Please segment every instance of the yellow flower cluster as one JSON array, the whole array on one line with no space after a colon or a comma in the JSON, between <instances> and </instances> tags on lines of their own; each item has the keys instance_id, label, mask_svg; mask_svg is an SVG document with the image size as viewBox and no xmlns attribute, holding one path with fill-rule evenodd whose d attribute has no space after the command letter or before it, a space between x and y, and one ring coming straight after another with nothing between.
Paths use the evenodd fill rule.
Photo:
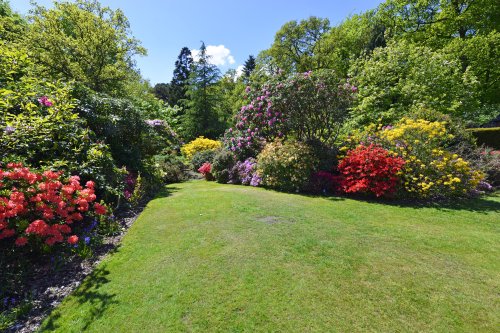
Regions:
<instances>
[{"instance_id":1,"label":"yellow flower cluster","mask_svg":"<svg viewBox=\"0 0 500 333\"><path fill-rule=\"evenodd\" d=\"M383 130L381 133L381 137L389 141L389 142L404 141L408 144L415 144L428 143L435 140L444 140L453 138L453 135L447 133L445 122L437 122L439 121L432 122L422 119L416 119L403 118L398 124L398 125L390 129Z\"/></svg>"},{"instance_id":2,"label":"yellow flower cluster","mask_svg":"<svg viewBox=\"0 0 500 333\"><path fill-rule=\"evenodd\" d=\"M220 141L212 140L201 136L190 142L182 146L181 149L182 154L191 160L194 155L199 152L209 150L214 150L220 148L222 144Z\"/></svg>"},{"instance_id":3,"label":"yellow flower cluster","mask_svg":"<svg viewBox=\"0 0 500 333\"><path fill-rule=\"evenodd\" d=\"M406 158L406 162L402 175L404 189L409 192L421 197L427 197L432 195L443 196L459 196L468 193L470 190L475 188L484 176L481 172L472 169L469 163L458 156L444 150L435 148L431 150L429 156L420 158L426 159L425 163L416 156L412 155Z\"/></svg>"}]
</instances>

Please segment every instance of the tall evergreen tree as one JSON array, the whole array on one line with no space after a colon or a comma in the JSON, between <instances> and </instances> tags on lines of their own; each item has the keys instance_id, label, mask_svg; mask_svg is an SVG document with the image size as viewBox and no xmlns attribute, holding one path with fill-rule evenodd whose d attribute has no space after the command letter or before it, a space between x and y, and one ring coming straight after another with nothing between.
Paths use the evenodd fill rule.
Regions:
<instances>
[{"instance_id":1,"label":"tall evergreen tree","mask_svg":"<svg viewBox=\"0 0 500 333\"><path fill-rule=\"evenodd\" d=\"M252 73L256 66L256 64L255 59L253 55L250 55L248 59L245 61L244 66L243 72L245 76L245 77L249 77L251 73Z\"/></svg>"},{"instance_id":2,"label":"tall evergreen tree","mask_svg":"<svg viewBox=\"0 0 500 333\"><path fill-rule=\"evenodd\" d=\"M177 105L181 101L186 99L186 91L190 75L191 69L193 62L192 54L189 48L183 47L175 63L175 68L173 73L173 77L170 84L171 89L170 93L171 95L169 99L171 105Z\"/></svg>"},{"instance_id":3,"label":"tall evergreen tree","mask_svg":"<svg viewBox=\"0 0 500 333\"><path fill-rule=\"evenodd\" d=\"M194 62L191 70L187 92L187 95L189 99L187 104L188 108L184 120L184 127L186 139L191 139L201 135L211 138L215 138L222 133L224 129L222 123L219 121L215 106L217 101L217 95L213 85L220 79L220 72L217 67L209 62L210 57L207 53L205 44L202 42L199 55L198 60Z\"/></svg>"},{"instance_id":4,"label":"tall evergreen tree","mask_svg":"<svg viewBox=\"0 0 500 333\"><path fill-rule=\"evenodd\" d=\"M172 79L170 83L162 83L156 84L153 90L156 97L164 101L172 106L184 103L187 97L186 92L187 87L193 62L193 60L190 49L187 47L183 47L180 52L176 61Z\"/></svg>"}]
</instances>

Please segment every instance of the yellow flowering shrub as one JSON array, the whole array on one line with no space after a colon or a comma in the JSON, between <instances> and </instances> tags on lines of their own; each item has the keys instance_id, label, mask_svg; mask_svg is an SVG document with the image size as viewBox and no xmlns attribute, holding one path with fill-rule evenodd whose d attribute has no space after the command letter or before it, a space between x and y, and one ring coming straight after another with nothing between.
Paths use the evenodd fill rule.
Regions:
<instances>
[{"instance_id":1,"label":"yellow flowering shrub","mask_svg":"<svg viewBox=\"0 0 500 333\"><path fill-rule=\"evenodd\" d=\"M309 181L311 175L318 163L317 158L310 147L303 143L290 141L284 142L277 140L266 145L257 158L257 171L262 180L262 185L285 191L298 191L303 189Z\"/></svg>"},{"instance_id":2,"label":"yellow flowering shrub","mask_svg":"<svg viewBox=\"0 0 500 333\"><path fill-rule=\"evenodd\" d=\"M403 152L407 162L404 167L401 174L403 189L413 195L419 197L450 197L463 196L475 189L484 176L480 171L473 170L469 163L456 155L441 149L434 149L434 152L427 158L423 160L415 155L409 155Z\"/></svg>"},{"instance_id":3,"label":"yellow flowering shrub","mask_svg":"<svg viewBox=\"0 0 500 333\"><path fill-rule=\"evenodd\" d=\"M188 159L191 160L194 155L199 152L204 151L211 150L215 150L221 147L222 143L220 141L208 139L201 136L190 142L182 146L181 149L182 154Z\"/></svg>"},{"instance_id":4,"label":"yellow flowering shrub","mask_svg":"<svg viewBox=\"0 0 500 333\"><path fill-rule=\"evenodd\" d=\"M406 162L401 173L401 183L404 191L413 196L425 198L432 197L447 197L464 196L477 187L478 183L484 178L482 173L473 169L469 163L459 156L448 151L444 148L449 140L453 139L453 135L449 134L445 122L432 122L421 119L408 119L404 118L395 126L382 128L377 135L394 154L402 157Z\"/></svg>"}]
</instances>

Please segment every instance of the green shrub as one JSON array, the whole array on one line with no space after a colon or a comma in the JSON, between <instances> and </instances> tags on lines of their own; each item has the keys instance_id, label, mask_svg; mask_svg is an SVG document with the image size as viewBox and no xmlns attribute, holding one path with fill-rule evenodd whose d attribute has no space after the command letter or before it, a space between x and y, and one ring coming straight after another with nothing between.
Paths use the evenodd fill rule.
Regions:
<instances>
[{"instance_id":1,"label":"green shrub","mask_svg":"<svg viewBox=\"0 0 500 333\"><path fill-rule=\"evenodd\" d=\"M192 158L191 161L192 167L193 165L193 170L197 171L204 163L212 163L214 157L216 152L215 150L203 150L205 151L200 151L195 153Z\"/></svg>"},{"instance_id":2,"label":"green shrub","mask_svg":"<svg viewBox=\"0 0 500 333\"><path fill-rule=\"evenodd\" d=\"M97 137L105 142L110 148L113 157L119 166L126 166L134 171L142 169L142 163L169 146L174 140L173 135L165 121L159 119L153 120L147 119L143 111L136 106L132 101L124 98L114 98L104 94L99 94L84 88L80 87L75 92L79 101L76 109L82 118L86 119L87 124Z\"/></svg>"},{"instance_id":3,"label":"green shrub","mask_svg":"<svg viewBox=\"0 0 500 333\"><path fill-rule=\"evenodd\" d=\"M318 140L310 140L305 143L311 148L313 153L317 158L319 163L318 166L318 170L327 171L331 171L335 168L338 163L337 155L338 153L337 149L329 146L325 144Z\"/></svg>"},{"instance_id":4,"label":"green shrub","mask_svg":"<svg viewBox=\"0 0 500 333\"><path fill-rule=\"evenodd\" d=\"M277 141L267 144L257 158L258 168L258 172L262 178L262 184L268 187L285 191L300 191L306 186L312 173L318 165L318 161L310 147L303 143L291 141L283 142L277 139Z\"/></svg>"},{"instance_id":5,"label":"green shrub","mask_svg":"<svg viewBox=\"0 0 500 333\"><path fill-rule=\"evenodd\" d=\"M496 187L500 186L500 151L489 148L488 147L478 146L465 142L453 147L453 152L464 158L465 160L469 161L474 169L482 171L484 173L486 182Z\"/></svg>"},{"instance_id":6,"label":"green shrub","mask_svg":"<svg viewBox=\"0 0 500 333\"><path fill-rule=\"evenodd\" d=\"M219 149L216 153L213 159L212 166L212 172L214 176L216 181L220 183L227 183L230 181L230 177L231 171L236 163L236 159L235 154L230 151L226 149Z\"/></svg>"},{"instance_id":7,"label":"green shrub","mask_svg":"<svg viewBox=\"0 0 500 333\"><path fill-rule=\"evenodd\" d=\"M500 127L495 127L491 128L475 128L469 130L472 134L477 140L478 144L483 144L491 148L500 149Z\"/></svg>"},{"instance_id":8,"label":"green shrub","mask_svg":"<svg viewBox=\"0 0 500 333\"><path fill-rule=\"evenodd\" d=\"M158 155L154 156L153 161L155 167L158 171L164 183L175 183L180 182L188 178L185 172L186 167L184 163L182 158L176 155L170 154L171 155L166 154L164 155Z\"/></svg>"}]
</instances>

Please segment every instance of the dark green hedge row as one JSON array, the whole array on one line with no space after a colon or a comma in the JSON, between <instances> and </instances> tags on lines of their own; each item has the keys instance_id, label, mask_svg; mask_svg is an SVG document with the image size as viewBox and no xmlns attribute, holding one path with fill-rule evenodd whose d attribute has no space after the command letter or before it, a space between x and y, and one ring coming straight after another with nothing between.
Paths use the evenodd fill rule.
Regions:
<instances>
[{"instance_id":1,"label":"dark green hedge row","mask_svg":"<svg viewBox=\"0 0 500 333\"><path fill-rule=\"evenodd\" d=\"M500 149L500 127L494 127L490 128L477 128L469 129L474 136L477 140L479 144L484 144L492 148Z\"/></svg>"}]
</instances>

